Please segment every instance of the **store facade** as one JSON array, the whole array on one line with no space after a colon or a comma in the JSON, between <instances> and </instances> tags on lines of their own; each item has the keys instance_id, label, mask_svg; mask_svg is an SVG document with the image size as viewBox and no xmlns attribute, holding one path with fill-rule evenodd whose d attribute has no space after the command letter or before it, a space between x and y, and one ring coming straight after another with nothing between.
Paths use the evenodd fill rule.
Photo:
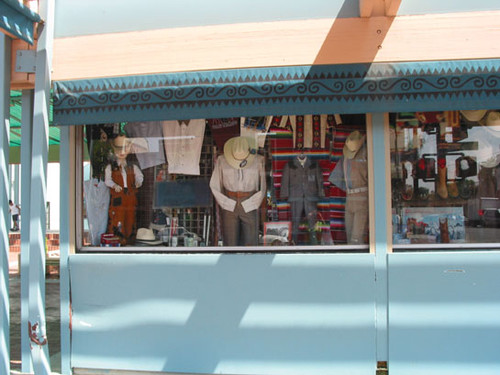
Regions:
<instances>
[{"instance_id":1,"label":"store facade","mask_svg":"<svg viewBox=\"0 0 500 375\"><path fill-rule=\"evenodd\" d=\"M246 71L203 72L203 78L218 74L220 84L198 85L189 74L163 76L170 86L143 84L145 91L136 94L149 100L144 108L154 120L146 125L162 124L159 137L167 144L170 140L164 131L171 118L155 119L155 111L179 120L188 114L221 113L221 118L206 120L203 148L220 150L217 155L208 152L198 165L208 167L208 175L170 179L168 158L153 173L151 224L136 224L138 234L147 227L154 235L115 247L90 234L89 197L84 195L89 234L82 222L77 253L69 257L72 303L72 365L77 368L108 368L197 373L270 373L277 372L374 373L378 361L388 361L390 370L404 373L458 371L496 372L495 354L491 342L497 335L494 316L498 233L494 215L487 218L482 204L496 202L495 193L482 191L481 173L487 173L491 185L495 166L494 123L497 110L435 110L440 108L477 108L478 103L495 108L498 74L495 60L281 68ZM219 148L214 141L217 125L233 127L238 110L248 115L237 117L236 136L241 137L247 120L262 121L266 141L250 164L264 158L266 200L257 210L260 234L253 244L227 244L223 212L217 210L213 181L220 155L232 159L224 144ZM128 93L93 92L87 81L81 87L56 84L55 113L85 113L85 105L109 98L114 112L130 106ZM315 166L320 169L322 191L315 200L314 222L309 221L306 202L299 220L294 217L296 201L289 199L295 169ZM308 112L314 147L296 148L303 141ZM367 184L346 188L341 182L357 184L360 178L336 177L339 172L361 174ZM192 186L187 181L205 181L205 187L189 196ZM121 131L119 124L105 125L98 132ZM108 218L102 230L119 238ZM296 162L304 155L312 163L301 168ZM354 207L351 229L347 221L349 206ZM111 218L113 194L104 212ZM76 142L85 147L82 128ZM84 106L63 108L71 100ZM353 113L335 114L350 105ZM207 203L200 208L191 203L197 199ZM466 363L457 360L465 356L476 359ZM145 215L137 203L136 218ZM148 98L161 98L157 108ZM133 137L129 148L137 147L138 140ZM245 175L246 169L239 164L234 167ZM114 153L123 146L110 144ZM256 116L277 111L277 116ZM368 114L354 112L364 107ZM201 196L210 191L206 202ZM133 340L137 345L122 345Z\"/></svg>"},{"instance_id":2,"label":"store facade","mask_svg":"<svg viewBox=\"0 0 500 375\"><path fill-rule=\"evenodd\" d=\"M488 42L498 37L499 7L485 1L482 9L460 2L446 12L434 7L419 16L411 2L333 1L328 18L312 15L305 19L278 21L149 29L85 35L85 30L55 38L52 89L54 125L61 126L61 181L69 187L60 200L68 225L62 225L67 251L61 251L61 264L67 266L67 278L61 278L62 295L70 296L70 327L61 330L69 345L62 348L63 369L80 375L113 370L173 373L274 374L374 374L379 363L386 362L390 373L403 374L496 374L500 368L496 347L499 337L499 197L497 185L500 145L500 50ZM63 1L55 14L69 10Z\"/></svg>"}]
</instances>

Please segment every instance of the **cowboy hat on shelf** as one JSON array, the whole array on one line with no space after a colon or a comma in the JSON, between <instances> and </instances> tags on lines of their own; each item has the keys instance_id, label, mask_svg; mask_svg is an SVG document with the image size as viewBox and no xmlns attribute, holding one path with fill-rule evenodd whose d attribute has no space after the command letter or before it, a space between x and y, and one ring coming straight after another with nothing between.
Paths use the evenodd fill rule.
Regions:
<instances>
[{"instance_id":1,"label":"cowboy hat on shelf","mask_svg":"<svg viewBox=\"0 0 500 375\"><path fill-rule=\"evenodd\" d=\"M138 245L149 246L153 246L162 244L162 240L157 240L154 234L152 229L146 228L139 228L137 232L136 239L136 244Z\"/></svg>"}]
</instances>

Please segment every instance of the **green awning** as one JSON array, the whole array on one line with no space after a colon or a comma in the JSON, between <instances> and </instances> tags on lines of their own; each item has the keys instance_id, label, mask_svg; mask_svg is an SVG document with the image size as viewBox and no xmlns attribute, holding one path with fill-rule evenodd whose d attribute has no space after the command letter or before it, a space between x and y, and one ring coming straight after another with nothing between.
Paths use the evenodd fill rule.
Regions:
<instances>
[{"instance_id":1,"label":"green awning","mask_svg":"<svg viewBox=\"0 0 500 375\"><path fill-rule=\"evenodd\" d=\"M21 91L11 91L10 96L10 153L9 162L12 164L20 163L20 150L22 134L21 131L22 103L22 95ZM59 156L60 131L58 127L52 125L52 107L51 105L49 115L49 123L51 124L49 127L49 162L58 162Z\"/></svg>"},{"instance_id":2,"label":"green awning","mask_svg":"<svg viewBox=\"0 0 500 375\"><path fill-rule=\"evenodd\" d=\"M10 147L17 147L21 145L21 124L22 110L21 99L22 93L19 91L11 91L10 106ZM60 133L59 128L51 125L49 128L49 145L58 145L60 140ZM49 115L49 123L52 124L52 110L50 110Z\"/></svg>"}]
</instances>

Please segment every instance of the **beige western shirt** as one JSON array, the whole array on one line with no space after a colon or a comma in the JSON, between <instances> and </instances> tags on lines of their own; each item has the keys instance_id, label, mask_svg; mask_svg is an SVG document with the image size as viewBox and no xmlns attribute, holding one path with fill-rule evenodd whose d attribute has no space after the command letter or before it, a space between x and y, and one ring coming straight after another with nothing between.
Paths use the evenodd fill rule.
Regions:
<instances>
[{"instance_id":1,"label":"beige western shirt","mask_svg":"<svg viewBox=\"0 0 500 375\"><path fill-rule=\"evenodd\" d=\"M245 212L249 212L258 209L266 193L266 181L264 161L264 157L257 154L252 164L242 169L236 169L229 165L223 155L218 157L210 182L210 187L217 202L223 209L232 212L234 211L237 201L225 195L223 191L240 192L250 192L255 191L255 194L244 200L241 204Z\"/></svg>"},{"instance_id":2,"label":"beige western shirt","mask_svg":"<svg viewBox=\"0 0 500 375\"><path fill-rule=\"evenodd\" d=\"M172 121L163 121L163 131L165 151L167 157L168 167L168 173L173 174L200 175L200 171L199 164L205 129L205 119L191 119L187 124L178 120Z\"/></svg>"}]
</instances>

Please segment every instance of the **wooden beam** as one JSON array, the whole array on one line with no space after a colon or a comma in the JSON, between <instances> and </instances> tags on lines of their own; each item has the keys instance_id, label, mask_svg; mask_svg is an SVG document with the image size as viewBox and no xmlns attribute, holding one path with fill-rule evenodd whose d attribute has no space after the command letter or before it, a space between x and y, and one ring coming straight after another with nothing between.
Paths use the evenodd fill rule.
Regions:
<instances>
[{"instance_id":1,"label":"wooden beam","mask_svg":"<svg viewBox=\"0 0 500 375\"><path fill-rule=\"evenodd\" d=\"M359 0L359 3L360 17L366 18L364 17L371 17L375 1L376 0Z\"/></svg>"},{"instance_id":2,"label":"wooden beam","mask_svg":"<svg viewBox=\"0 0 500 375\"><path fill-rule=\"evenodd\" d=\"M11 89L14 90L30 89L34 89L35 83L35 73L16 72L16 52L19 50L32 50L36 51L37 46L37 42L35 39L34 45L30 45L30 44L20 39L16 39L12 41L11 48Z\"/></svg>"},{"instance_id":3,"label":"wooden beam","mask_svg":"<svg viewBox=\"0 0 500 375\"><path fill-rule=\"evenodd\" d=\"M53 80L67 80L190 71L320 64L342 64L359 63L500 58L500 43L491 44L491 40L500 40L500 29L498 25L500 10L490 11L387 17L353 18L334 18L194 27L84 36L58 39L54 40Z\"/></svg>"},{"instance_id":4,"label":"wooden beam","mask_svg":"<svg viewBox=\"0 0 500 375\"><path fill-rule=\"evenodd\" d=\"M388 15L386 14L387 2L391 3L392 0L359 0L360 17L365 18L374 17L378 17Z\"/></svg>"},{"instance_id":5,"label":"wooden beam","mask_svg":"<svg viewBox=\"0 0 500 375\"><path fill-rule=\"evenodd\" d=\"M401 0L385 0L385 15L389 17L393 17L397 15L397 12L400 6L401 2Z\"/></svg>"}]
</instances>

